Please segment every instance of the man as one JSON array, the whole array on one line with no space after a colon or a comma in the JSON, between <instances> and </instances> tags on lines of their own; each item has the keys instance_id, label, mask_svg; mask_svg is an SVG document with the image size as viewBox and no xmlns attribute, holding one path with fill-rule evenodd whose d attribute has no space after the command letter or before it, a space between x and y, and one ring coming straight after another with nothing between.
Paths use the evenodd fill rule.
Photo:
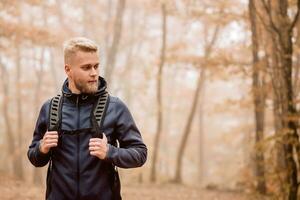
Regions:
<instances>
[{"instance_id":1,"label":"man","mask_svg":"<svg viewBox=\"0 0 300 200\"><path fill-rule=\"evenodd\" d=\"M44 166L49 162L47 178L47 185L46 200L102 200L121 199L118 187L118 175L114 169L115 166L123 168L129 168L140 167L145 163L147 156L147 149L129 111L123 102L115 97L109 96L106 104L106 108L103 112L103 122L100 129L95 128L95 123L93 112L97 103L99 98L106 94L106 83L104 79L99 76L99 58L97 45L88 38L72 38L64 43L64 54L65 70L67 78L62 87L62 96L60 101L59 112L60 117L56 129L50 131L51 100L46 101L41 109L33 135L33 139L28 151L28 157L33 166L40 167ZM101 129L101 135L94 134ZM119 147L114 145L117 139Z\"/></svg>"}]
</instances>

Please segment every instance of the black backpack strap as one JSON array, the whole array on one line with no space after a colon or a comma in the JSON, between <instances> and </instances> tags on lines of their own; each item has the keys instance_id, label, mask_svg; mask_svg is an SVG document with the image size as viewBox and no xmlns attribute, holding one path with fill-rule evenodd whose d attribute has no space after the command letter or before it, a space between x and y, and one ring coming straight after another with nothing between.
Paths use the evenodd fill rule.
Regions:
<instances>
[{"instance_id":1,"label":"black backpack strap","mask_svg":"<svg viewBox=\"0 0 300 200\"><path fill-rule=\"evenodd\" d=\"M52 98L52 99L50 103L49 117L48 126L48 131L58 131L58 130L60 127L61 113L62 103L63 95L59 94Z\"/></svg>"},{"instance_id":2,"label":"black backpack strap","mask_svg":"<svg viewBox=\"0 0 300 200\"><path fill-rule=\"evenodd\" d=\"M54 97L51 100L49 108L49 116L48 127L48 131L58 131L60 128L61 116L61 112L63 95L59 94ZM51 183L50 185L52 174L51 175L52 167L52 150L50 150L50 158L48 167L47 172L46 185L47 183L46 192L46 199L47 199L50 193L51 189Z\"/></svg>"},{"instance_id":3,"label":"black backpack strap","mask_svg":"<svg viewBox=\"0 0 300 200\"><path fill-rule=\"evenodd\" d=\"M91 122L96 135L94 136L96 137L101 138L104 136L102 135L103 131L102 128L106 112L108 105L109 99L109 95L106 91L105 93L98 97L98 99L92 111L91 116Z\"/></svg>"},{"instance_id":4,"label":"black backpack strap","mask_svg":"<svg viewBox=\"0 0 300 200\"><path fill-rule=\"evenodd\" d=\"M97 102L94 107L91 118L93 127L94 127L96 136L94 137L103 138L103 123L106 115L106 111L109 103L109 98L110 98L108 93L105 93L99 97ZM112 199L115 200L121 200L122 198L120 192L121 194L121 187L119 175L118 170L116 166L112 165L111 169L110 170L112 182ZM119 145L117 140L115 136L113 136L112 141L113 145L119 147Z\"/></svg>"}]
</instances>

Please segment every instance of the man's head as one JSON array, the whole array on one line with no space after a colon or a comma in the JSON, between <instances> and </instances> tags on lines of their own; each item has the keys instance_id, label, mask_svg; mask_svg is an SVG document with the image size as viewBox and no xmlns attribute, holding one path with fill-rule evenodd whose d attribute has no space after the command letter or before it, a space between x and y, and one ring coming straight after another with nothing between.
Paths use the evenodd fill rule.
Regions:
<instances>
[{"instance_id":1,"label":"man's head","mask_svg":"<svg viewBox=\"0 0 300 200\"><path fill-rule=\"evenodd\" d=\"M88 93L88 94L96 92L98 87L99 66L99 62L98 47L96 43L86 38L82 37L76 37L68 40L64 42L64 59L65 71L68 77L69 83L69 89L74 93Z\"/></svg>"}]
</instances>

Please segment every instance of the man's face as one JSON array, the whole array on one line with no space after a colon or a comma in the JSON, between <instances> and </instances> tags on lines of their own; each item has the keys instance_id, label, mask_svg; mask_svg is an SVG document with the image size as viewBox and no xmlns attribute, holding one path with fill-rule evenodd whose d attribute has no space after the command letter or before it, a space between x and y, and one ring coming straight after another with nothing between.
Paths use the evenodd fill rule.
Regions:
<instances>
[{"instance_id":1,"label":"man's face","mask_svg":"<svg viewBox=\"0 0 300 200\"><path fill-rule=\"evenodd\" d=\"M91 94L96 92L98 88L99 64L99 57L97 53L95 52L88 52L78 51L74 54L70 56L69 62L65 65L65 70L68 76L69 82L69 86L70 90L74 93L86 93Z\"/></svg>"}]
</instances>

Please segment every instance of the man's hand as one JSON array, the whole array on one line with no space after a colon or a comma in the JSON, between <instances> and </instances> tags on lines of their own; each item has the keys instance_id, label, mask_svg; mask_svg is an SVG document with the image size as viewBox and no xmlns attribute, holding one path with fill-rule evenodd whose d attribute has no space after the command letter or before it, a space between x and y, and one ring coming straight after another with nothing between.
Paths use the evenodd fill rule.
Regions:
<instances>
[{"instance_id":1,"label":"man's hand","mask_svg":"<svg viewBox=\"0 0 300 200\"><path fill-rule=\"evenodd\" d=\"M89 144L90 155L98 157L100 159L105 159L106 156L108 151L108 147L107 138L105 134L103 132L103 139L97 138L91 138Z\"/></svg>"},{"instance_id":2,"label":"man's hand","mask_svg":"<svg viewBox=\"0 0 300 200\"><path fill-rule=\"evenodd\" d=\"M51 147L56 147L58 142L58 135L57 131L49 131L49 132L47 131L44 136L42 140L41 139L39 149L42 153L47 154L49 152Z\"/></svg>"}]
</instances>

